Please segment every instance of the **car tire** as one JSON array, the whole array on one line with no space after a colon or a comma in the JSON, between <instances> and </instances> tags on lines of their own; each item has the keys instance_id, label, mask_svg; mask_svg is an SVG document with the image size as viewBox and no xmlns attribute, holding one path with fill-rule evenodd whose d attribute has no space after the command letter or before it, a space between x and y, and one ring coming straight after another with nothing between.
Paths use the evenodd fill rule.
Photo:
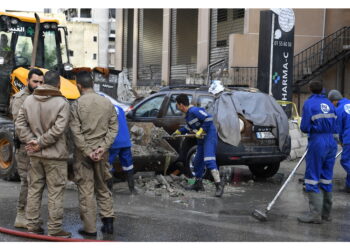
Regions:
<instances>
[{"instance_id":1,"label":"car tire","mask_svg":"<svg viewBox=\"0 0 350 250\"><path fill-rule=\"evenodd\" d=\"M185 169L184 174L190 178L194 177L195 175L194 171L194 167L192 163L193 159L194 159L197 148L197 145L191 147L187 154L186 160L184 168ZM205 167L204 171L203 178L206 179L212 180L212 176L210 172Z\"/></svg>"},{"instance_id":2,"label":"car tire","mask_svg":"<svg viewBox=\"0 0 350 250\"><path fill-rule=\"evenodd\" d=\"M267 178L271 177L277 173L279 169L280 165L279 161L278 163L268 164L259 164L249 165L249 168L253 175L260 178Z\"/></svg>"},{"instance_id":3,"label":"car tire","mask_svg":"<svg viewBox=\"0 0 350 250\"><path fill-rule=\"evenodd\" d=\"M14 151L14 143L12 133L7 130L0 130L0 175L4 180L11 181L17 181L20 179L18 174L17 172L15 156Z\"/></svg>"}]
</instances>

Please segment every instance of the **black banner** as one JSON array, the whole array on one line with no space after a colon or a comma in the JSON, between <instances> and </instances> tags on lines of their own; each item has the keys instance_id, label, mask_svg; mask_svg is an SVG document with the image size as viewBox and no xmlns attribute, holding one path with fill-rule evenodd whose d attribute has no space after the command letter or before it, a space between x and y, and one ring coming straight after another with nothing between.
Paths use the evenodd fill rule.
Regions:
<instances>
[{"instance_id":1,"label":"black banner","mask_svg":"<svg viewBox=\"0 0 350 250\"><path fill-rule=\"evenodd\" d=\"M290 115L291 109L290 111L291 105L287 105L283 102L292 102L293 67L294 45L294 27L295 19L293 9L273 9L275 10L261 11L260 22L259 47L258 70L258 88L262 91L271 95L277 100L282 102L282 107L284 107L287 115Z\"/></svg>"}]
</instances>

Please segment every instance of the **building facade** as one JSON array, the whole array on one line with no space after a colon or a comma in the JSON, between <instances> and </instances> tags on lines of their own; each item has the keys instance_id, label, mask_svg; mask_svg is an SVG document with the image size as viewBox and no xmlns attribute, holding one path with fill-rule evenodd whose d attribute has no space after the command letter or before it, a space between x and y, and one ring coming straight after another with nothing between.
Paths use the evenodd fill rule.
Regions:
<instances>
[{"instance_id":1,"label":"building facade","mask_svg":"<svg viewBox=\"0 0 350 250\"><path fill-rule=\"evenodd\" d=\"M256 86L257 74L259 39L260 11L268 9L116 9L115 68L126 71L134 86L145 86L183 84L187 83L203 84L207 83L207 73L208 65L222 61L213 71L216 78L222 79L225 84ZM350 78L350 70L349 57L346 53L346 44L347 30L341 30L345 26L350 27L350 9L294 9L295 19L295 31L294 54L295 64L300 64L301 77L308 74L310 79L322 79L325 83L327 89L338 88L347 96L350 92L350 87L348 83ZM333 46L338 37L343 37L342 48L341 57L326 46ZM333 55L326 57L333 62L314 62L318 54L323 56L327 53ZM307 87L300 87L298 96L303 100L308 93ZM320 63L323 72L312 72L313 68L309 64ZM323 45L317 47L317 43Z\"/></svg>"}]
</instances>

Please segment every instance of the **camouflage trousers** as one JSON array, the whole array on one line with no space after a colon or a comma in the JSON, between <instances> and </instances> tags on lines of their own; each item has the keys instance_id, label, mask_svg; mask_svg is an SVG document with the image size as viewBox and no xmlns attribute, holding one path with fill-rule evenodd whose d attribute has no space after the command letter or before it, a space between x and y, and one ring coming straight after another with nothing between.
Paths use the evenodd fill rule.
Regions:
<instances>
[{"instance_id":1,"label":"camouflage trousers","mask_svg":"<svg viewBox=\"0 0 350 250\"><path fill-rule=\"evenodd\" d=\"M114 217L112 193L107 186L106 181L112 177L109 172L109 168L107 163L108 157L108 153L105 153L102 160L98 162L93 162L90 158L84 157L80 151L76 150L75 156L74 173L74 181L77 185L78 189L79 201L80 217L84 225L84 231L92 233L96 232L97 206L99 209L100 218L110 217ZM96 207L96 200L98 202Z\"/></svg>"},{"instance_id":2,"label":"camouflage trousers","mask_svg":"<svg viewBox=\"0 0 350 250\"><path fill-rule=\"evenodd\" d=\"M27 175L30 162L29 158L23 144L22 144L19 149L16 150L15 159L16 157L18 175L19 173L21 183L19 196L17 204L17 211L24 212L26 207L27 202L28 186Z\"/></svg>"},{"instance_id":3,"label":"camouflage trousers","mask_svg":"<svg viewBox=\"0 0 350 250\"><path fill-rule=\"evenodd\" d=\"M65 185L67 180L67 162L62 160L53 160L34 157L30 157L30 166L28 172L28 193L26 213L26 218L28 221L27 230L36 230L39 226L40 208L41 206L42 196L45 186L47 186L48 200L48 234L55 234L62 230L63 212L63 201Z\"/></svg>"}]
</instances>

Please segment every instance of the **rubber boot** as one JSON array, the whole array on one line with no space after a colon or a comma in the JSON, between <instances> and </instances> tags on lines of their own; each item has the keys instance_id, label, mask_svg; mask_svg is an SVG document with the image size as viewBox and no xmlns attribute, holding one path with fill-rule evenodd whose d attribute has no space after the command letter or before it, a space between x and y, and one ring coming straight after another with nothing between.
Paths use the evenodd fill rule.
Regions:
<instances>
[{"instance_id":1,"label":"rubber boot","mask_svg":"<svg viewBox=\"0 0 350 250\"><path fill-rule=\"evenodd\" d=\"M135 188L134 179L134 172L135 171L131 170L127 172L127 180L129 189L132 195L133 194L137 194L137 192Z\"/></svg>"},{"instance_id":2,"label":"rubber boot","mask_svg":"<svg viewBox=\"0 0 350 250\"><path fill-rule=\"evenodd\" d=\"M204 188L203 183L201 178L196 178L195 181L196 182L192 185L185 187L186 190L204 191Z\"/></svg>"},{"instance_id":3,"label":"rubber boot","mask_svg":"<svg viewBox=\"0 0 350 250\"><path fill-rule=\"evenodd\" d=\"M27 226L28 222L26 218L25 217L25 211L23 210L18 210L17 213L14 225L14 227L19 228L23 228L27 229Z\"/></svg>"},{"instance_id":4,"label":"rubber boot","mask_svg":"<svg viewBox=\"0 0 350 250\"><path fill-rule=\"evenodd\" d=\"M323 193L321 192L318 193L314 192L308 192L309 199L310 213L309 211L306 215L299 217L298 216L298 221L304 223L308 223L321 224L322 222L321 216L323 207Z\"/></svg>"},{"instance_id":5,"label":"rubber boot","mask_svg":"<svg viewBox=\"0 0 350 250\"><path fill-rule=\"evenodd\" d=\"M219 171L217 170L219 169L214 169L210 171L212 172L211 173L213 177L216 189L215 196L216 197L221 197L223 195L224 189L224 182L225 181L221 180Z\"/></svg>"},{"instance_id":6,"label":"rubber boot","mask_svg":"<svg viewBox=\"0 0 350 250\"><path fill-rule=\"evenodd\" d=\"M326 221L330 221L332 220L331 216L332 204L332 196L333 196L332 192L326 192L323 190L322 189L323 197L323 202L322 215L321 213L322 220Z\"/></svg>"},{"instance_id":7,"label":"rubber boot","mask_svg":"<svg viewBox=\"0 0 350 250\"><path fill-rule=\"evenodd\" d=\"M215 183L216 190L215 195L215 197L221 197L223 195L224 191L224 184L222 182L219 182Z\"/></svg>"},{"instance_id":8,"label":"rubber boot","mask_svg":"<svg viewBox=\"0 0 350 250\"><path fill-rule=\"evenodd\" d=\"M103 233L112 234L113 234L114 228L113 224L114 218L112 217L107 217L100 219L102 220L103 226L102 225L101 230Z\"/></svg>"}]
</instances>

